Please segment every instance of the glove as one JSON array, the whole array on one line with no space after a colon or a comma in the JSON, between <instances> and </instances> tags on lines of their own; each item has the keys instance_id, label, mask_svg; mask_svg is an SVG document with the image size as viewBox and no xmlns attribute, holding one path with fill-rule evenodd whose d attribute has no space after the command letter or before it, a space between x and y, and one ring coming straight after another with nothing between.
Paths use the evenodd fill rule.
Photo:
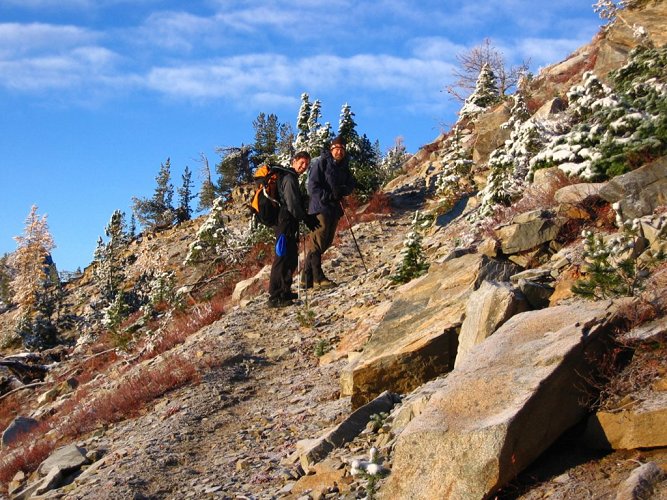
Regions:
<instances>
[{"instance_id":1,"label":"glove","mask_svg":"<svg viewBox=\"0 0 667 500\"><path fill-rule=\"evenodd\" d=\"M321 224L316 215L312 214L307 214L304 220L304 223L306 226L311 232L314 231L321 226Z\"/></svg>"}]
</instances>

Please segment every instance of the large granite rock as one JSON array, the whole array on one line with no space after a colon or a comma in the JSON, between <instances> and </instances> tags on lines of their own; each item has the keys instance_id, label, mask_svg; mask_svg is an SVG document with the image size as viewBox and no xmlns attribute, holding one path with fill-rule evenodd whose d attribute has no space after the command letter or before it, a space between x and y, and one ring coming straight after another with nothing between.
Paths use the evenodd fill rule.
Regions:
<instances>
[{"instance_id":1,"label":"large granite rock","mask_svg":"<svg viewBox=\"0 0 667 500\"><path fill-rule=\"evenodd\" d=\"M627 409L619 411L599 411L588 420L586 431L586 439L590 445L603 449L627 449L667 447L667 392L654 393L651 398L632 405Z\"/></svg>"},{"instance_id":2,"label":"large granite rock","mask_svg":"<svg viewBox=\"0 0 667 500\"><path fill-rule=\"evenodd\" d=\"M502 283L486 281L471 296L466 309L465 319L463 323L459 337L459 346L455 366L460 364L462 358L476 345L482 342L497 330L496 329L517 313L526 311L528 307L526 300L518 290L513 288L509 283Z\"/></svg>"},{"instance_id":3,"label":"large granite rock","mask_svg":"<svg viewBox=\"0 0 667 500\"><path fill-rule=\"evenodd\" d=\"M464 317L468 298L485 280L507 281L510 275L517 273L517 267L510 263L494 260L479 254L470 254L441 263L431 264L428 274L397 289L395 299L372 334L362 353L344 369L341 375L341 395L351 397L353 406L358 407L385 390L397 393L407 393L429 380L452 369L457 351L458 334Z\"/></svg>"},{"instance_id":4,"label":"large granite rock","mask_svg":"<svg viewBox=\"0 0 667 500\"><path fill-rule=\"evenodd\" d=\"M501 125L508 121L510 117L510 112L508 104L504 103L489 111L482 114L475 120L475 139L472 154L473 161L477 164L481 164L487 162L491 153L505 142L510 136L511 130L506 128L501 128Z\"/></svg>"},{"instance_id":5,"label":"large granite rock","mask_svg":"<svg viewBox=\"0 0 667 500\"><path fill-rule=\"evenodd\" d=\"M499 227L495 230L496 237L500 240L502 252L507 255L519 253L532 249L552 240L557 236L565 220L546 210L537 210L516 215L510 222Z\"/></svg>"},{"instance_id":6,"label":"large granite rock","mask_svg":"<svg viewBox=\"0 0 667 500\"><path fill-rule=\"evenodd\" d=\"M663 157L638 169L616 177L611 180L600 191L600 197L611 203L618 202L621 215L625 219L632 219L652 214L656 207L667 204L667 157Z\"/></svg>"},{"instance_id":7,"label":"large granite rock","mask_svg":"<svg viewBox=\"0 0 667 500\"><path fill-rule=\"evenodd\" d=\"M581 405L581 392L591 353L602 348L602 340L614 321L611 302L584 302L566 306L560 306L516 315L483 343L475 347L447 377L443 388L431 397L422 413L409 423L397 439L391 476L380 492L381 499L408 498L421 499L444 498L479 499L486 498L520 472L554 442L559 435L582 418L586 411Z\"/></svg>"}]
</instances>

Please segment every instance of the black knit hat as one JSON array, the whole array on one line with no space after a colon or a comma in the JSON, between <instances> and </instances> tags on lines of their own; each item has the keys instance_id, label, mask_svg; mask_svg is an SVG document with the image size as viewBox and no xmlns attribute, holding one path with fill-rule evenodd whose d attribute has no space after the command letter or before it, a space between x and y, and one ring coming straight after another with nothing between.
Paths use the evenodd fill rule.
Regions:
<instances>
[{"instance_id":1,"label":"black knit hat","mask_svg":"<svg viewBox=\"0 0 667 500\"><path fill-rule=\"evenodd\" d=\"M339 135L334 138L331 143L331 146L338 145L346 146L346 142L344 138L343 137Z\"/></svg>"}]
</instances>

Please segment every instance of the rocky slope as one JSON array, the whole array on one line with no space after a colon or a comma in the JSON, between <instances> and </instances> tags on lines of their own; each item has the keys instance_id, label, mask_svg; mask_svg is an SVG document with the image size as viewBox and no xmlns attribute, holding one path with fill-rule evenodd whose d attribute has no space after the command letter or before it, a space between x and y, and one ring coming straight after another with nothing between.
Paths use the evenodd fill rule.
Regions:
<instances>
[{"instance_id":1,"label":"rocky slope","mask_svg":"<svg viewBox=\"0 0 667 500\"><path fill-rule=\"evenodd\" d=\"M64 422L34 443L48 441L50 458L29 476L19 473L7 482L8 494L16 498L356 498L377 496L387 498L667 498L667 424L667 325L665 321L667 268L647 264L667 248L666 200L667 158L657 158L611 181L593 184L564 178L556 168L539 171L521 201L474 226L469 217L479 207L491 153L509 137L499 126L511 116L504 104L464 124L462 143L475 164L472 175L477 186L445 209L435 192L439 174L446 169L451 137L440 137L409 160L405 173L385 188L394 208L391 215L362 216L352 230L365 257L362 264L349 231L343 229L324 266L339 287L331 291L302 291L296 306L278 310L266 309L265 270L236 287L234 302L219 320L190 332L155 356L133 351L117 356L88 377L92 364L111 355L89 340L33 362L27 357L6 358L37 368L50 363L47 375L25 375L24 381L44 379L33 387L17 387L11 412L38 420L60 415ZM554 102L590 69L603 74L623 63L633 43L630 25L643 24L658 44L664 43L665 2L649 2L643 10L624 12L624 20L563 62L548 68L533 81L533 115L547 118L563 111L567 104ZM583 229L617 235L614 216L621 211L637 219L632 259L646 265L645 287L630 298L589 302L572 294L571 287L585 271ZM157 254L195 301L228 286L228 270L181 266L201 219L161 233L147 235L128 247L130 277ZM428 273L399 287L387 279L400 267L405 236L418 230L430 265ZM73 316L88 318L95 288L90 271L71 288L67 301ZM183 377L137 403L132 414L120 414L119 392L126 399L143 392L159 377ZM22 454L36 453L36 446L12 444L9 426L0 466ZM91 430L74 418L87 408L106 409L110 418L88 417L97 424ZM230 223L246 224L235 207L229 206ZM178 315L157 317L166 327L179 321ZM78 322L74 333L91 330L91 325ZM66 419L82 427L73 433ZM416 208L427 218L415 221Z\"/></svg>"}]
</instances>

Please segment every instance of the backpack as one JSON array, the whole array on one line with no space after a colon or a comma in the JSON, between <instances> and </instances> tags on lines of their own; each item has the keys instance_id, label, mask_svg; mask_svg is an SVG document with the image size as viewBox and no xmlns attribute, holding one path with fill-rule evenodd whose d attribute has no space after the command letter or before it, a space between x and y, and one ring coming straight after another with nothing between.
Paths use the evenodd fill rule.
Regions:
<instances>
[{"instance_id":1,"label":"backpack","mask_svg":"<svg viewBox=\"0 0 667 500\"><path fill-rule=\"evenodd\" d=\"M278 182L280 178L279 168L274 167L267 165L261 165L253 175L256 183L256 187L251 204L251 211L259 222L271 227L277 225L280 206L278 188Z\"/></svg>"}]
</instances>

